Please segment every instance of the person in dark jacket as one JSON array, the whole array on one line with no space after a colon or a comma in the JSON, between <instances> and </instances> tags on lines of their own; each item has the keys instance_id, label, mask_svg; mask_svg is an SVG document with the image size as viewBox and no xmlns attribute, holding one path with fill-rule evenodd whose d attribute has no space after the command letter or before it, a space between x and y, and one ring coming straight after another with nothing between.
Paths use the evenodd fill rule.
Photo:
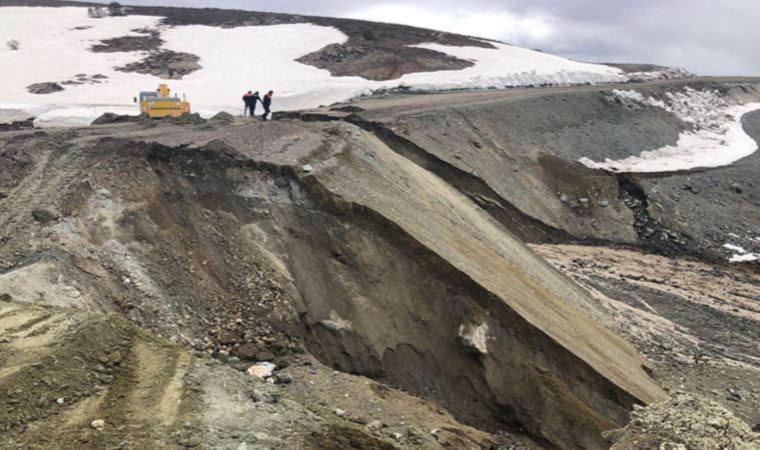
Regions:
<instances>
[{"instance_id":1,"label":"person in dark jacket","mask_svg":"<svg viewBox=\"0 0 760 450\"><path fill-rule=\"evenodd\" d=\"M243 97L245 108L244 113L244 117L248 115L249 111L251 117L255 117L255 111L257 102L261 100L258 91L254 93L248 91Z\"/></svg>"},{"instance_id":2,"label":"person in dark jacket","mask_svg":"<svg viewBox=\"0 0 760 450\"><path fill-rule=\"evenodd\" d=\"M264 97L262 101L262 102L264 109L264 115L263 113L262 118L265 122L268 118L270 113L271 102L272 102L273 91L270 90Z\"/></svg>"}]
</instances>

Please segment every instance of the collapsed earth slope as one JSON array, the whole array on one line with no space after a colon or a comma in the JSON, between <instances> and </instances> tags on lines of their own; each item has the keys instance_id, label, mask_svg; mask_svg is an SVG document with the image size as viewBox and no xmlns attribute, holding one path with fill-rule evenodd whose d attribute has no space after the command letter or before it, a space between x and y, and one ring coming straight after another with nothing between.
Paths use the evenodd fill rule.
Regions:
<instances>
[{"instance_id":1,"label":"collapsed earth slope","mask_svg":"<svg viewBox=\"0 0 760 450\"><path fill-rule=\"evenodd\" d=\"M664 398L635 349L589 317L592 301L583 291L536 256L510 232L454 187L397 153L372 134L348 123L316 124L288 121L261 124L209 122L197 125L125 124L64 131L6 133L3 137L3 160L10 177L4 178L0 237L6 268L0 277L0 289L15 300L123 314L154 332L233 360L270 360L286 365L304 349L326 364L346 372L364 375L436 402L463 421L488 430L523 430L542 443L564 447L604 448L601 432L624 425L631 406Z\"/></svg>"},{"instance_id":2,"label":"collapsed earth slope","mask_svg":"<svg viewBox=\"0 0 760 450\"><path fill-rule=\"evenodd\" d=\"M0 257L0 296L7 319L21 313L35 316L83 317L77 324L109 322L135 335L209 368L208 360L179 347L191 348L222 361L233 388L258 389L243 372L255 363L273 362L279 395L291 402L296 439L282 444L297 448L320 448L316 443L347 442L346 448L489 448L607 448L635 406L667 399L660 386L728 394L714 398L751 424L758 419L757 276L751 266L729 266L717 231L747 231L721 215L679 226L658 196L667 194L648 185L711 178L710 195L756 224L755 186L748 183L738 199L726 176L752 178L754 155L724 168L656 175L618 174L578 164L580 157L619 158L672 143L689 126L670 112L612 101L615 86L375 97L339 107L279 115L273 123L226 118L183 122L140 120L74 129L9 129L0 138ZM7 442L45 442L34 430L58 429L70 410L88 406L99 390L80 386L75 403L17 416L1 437ZM638 85L656 96L707 87L744 101L757 100L757 79L713 79ZM40 370L38 363L13 348L38 334L13 325L5 332L3 373ZM189 433L198 446L271 445L256 432L234 442L220 440L211 424ZM91 449L103 438L80 422L75 434L79 440L84 426ZM158 341L113 314L175 343ZM699 327L719 328L733 323L725 333L704 333ZM27 389L11 397L32 405ZM145 367L125 357L127 370ZM140 389L132 378L120 390ZM54 339L39 352L55 351ZM140 353L127 345L120 355ZM75 330L62 336L91 335ZM243 410L255 407L238 398ZM645 227L661 233L654 240Z\"/></svg>"}]
</instances>

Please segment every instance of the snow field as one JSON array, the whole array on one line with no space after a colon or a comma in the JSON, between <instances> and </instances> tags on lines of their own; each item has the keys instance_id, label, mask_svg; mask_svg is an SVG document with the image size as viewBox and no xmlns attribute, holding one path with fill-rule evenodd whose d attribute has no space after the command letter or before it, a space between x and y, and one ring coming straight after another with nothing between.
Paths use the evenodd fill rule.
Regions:
<instances>
[{"instance_id":1,"label":"snow field","mask_svg":"<svg viewBox=\"0 0 760 450\"><path fill-rule=\"evenodd\" d=\"M620 70L605 66L579 63L547 54L500 44L494 49L423 44L419 46L475 62L475 66L463 70L408 74L397 80L378 82L356 77L333 77L328 71L295 62L299 58L331 44L344 43L348 38L337 29L307 24L242 27L227 29L204 26L161 27L160 17L130 16L95 19L87 17L86 8L1 7L0 12L0 44L15 38L22 45L18 51L0 47L0 122L37 117L36 124L40 126L63 126L86 125L104 112L138 112L131 100L140 90L154 90L162 80L150 75L119 72L115 68L140 60L146 55L140 52L92 53L88 48L104 39L136 34L133 29L158 28L165 43L163 49L199 55L202 69L177 80L167 81L175 93L186 94L194 110L209 116L223 110L237 115L242 113L241 96L248 90L275 91L274 110L306 109L342 101L380 89L389 89L401 86L421 90L488 88L548 84L573 84L624 81ZM66 85L64 91L43 95L30 94L25 90L29 84L44 82L60 82L73 79L78 74L102 74L108 77L102 84Z\"/></svg>"},{"instance_id":2,"label":"snow field","mask_svg":"<svg viewBox=\"0 0 760 450\"><path fill-rule=\"evenodd\" d=\"M674 114L685 122L693 125L693 130L681 133L676 145L664 147L619 160L607 159L603 162L595 162L586 157L578 160L588 167L619 172L664 172L723 166L731 164L755 152L758 147L757 142L743 130L742 119L746 114L760 110L760 103L750 103L742 105L729 104L717 91L697 91L687 87L684 91L676 93L668 93L664 101L646 97L635 91L612 91L619 98L663 109Z\"/></svg>"}]
</instances>

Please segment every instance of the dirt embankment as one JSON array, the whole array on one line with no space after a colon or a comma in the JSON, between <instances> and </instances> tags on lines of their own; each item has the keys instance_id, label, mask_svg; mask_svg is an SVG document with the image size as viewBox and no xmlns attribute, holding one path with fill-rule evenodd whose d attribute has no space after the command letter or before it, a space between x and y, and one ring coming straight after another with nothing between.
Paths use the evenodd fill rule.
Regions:
<instances>
[{"instance_id":1,"label":"dirt embankment","mask_svg":"<svg viewBox=\"0 0 760 450\"><path fill-rule=\"evenodd\" d=\"M75 130L11 131L0 135L0 163L9 175L0 180L0 292L17 301L117 314L171 341L207 354L242 372L255 362L271 362L292 380L281 390L321 418L335 420L309 429L311 446L340 442L348 448L367 437L371 445L415 448L504 446L606 448L602 432L625 425L633 405L666 398L649 376L653 373L669 389L705 374L732 373L739 381L726 392L747 402L733 410L747 421L754 385L743 382L755 363L750 319L755 283L749 271L740 294L727 292L712 300L689 292L691 281L673 279L673 299L647 286L617 283L616 275L586 283L551 246L545 253L555 270L521 241L614 243L666 252L673 247L650 244L639 232L642 225L674 229L659 215L657 199L642 179L627 179L579 166L582 136L589 137L587 148L601 152L611 139L631 140L637 151L672 141L685 126L670 115L644 108L626 112L600 88L589 88L369 99L345 108L296 114L296 119L270 122L124 123ZM727 319L743 332L710 337L688 328L693 320L713 326ZM726 368L714 373L715 364L675 364L683 359L702 360L705 352ZM40 418L20 421L21 433L36 422L42 430L56 422ZM690 235L680 252L698 254L700 240ZM653 368L609 328L627 336L648 359ZM718 375L711 382L692 386L716 390ZM671 90L672 84L652 84L649 89ZM559 272L576 277L586 291ZM504 116L521 126L505 127ZM696 303L686 308L676 296Z\"/></svg>"},{"instance_id":2,"label":"dirt embankment","mask_svg":"<svg viewBox=\"0 0 760 450\"><path fill-rule=\"evenodd\" d=\"M296 113L303 120L346 120L376 133L394 150L437 174L480 204L509 229L530 242L581 242L636 246L662 254L688 254L716 261L728 259L729 253L723 246L739 236L741 245L752 251L751 224L760 221L757 208L760 192L752 174L757 171L758 153L725 168L678 173L621 175L588 168L577 162L582 156L595 160L620 159L676 143L680 134L691 126L663 109L652 107L632 107L616 100L612 89L634 89L655 99L688 87L699 90L717 90L730 101L751 102L760 98L758 79L702 79L605 87L532 89L481 93L459 93L379 97L360 100L351 105L353 111L342 111L340 107ZM745 117L745 130L760 140L756 125L760 115Z\"/></svg>"},{"instance_id":3,"label":"dirt embankment","mask_svg":"<svg viewBox=\"0 0 760 450\"><path fill-rule=\"evenodd\" d=\"M458 419L487 431L511 430L512 434L488 436L449 421L424 438L399 426L400 417L375 431L374 412L359 402L334 407L355 409L339 417L370 421L363 427L399 446L438 445L442 442L518 442L525 433L546 444L568 447L604 448L601 432L624 425L632 404L660 399L662 394L650 380L633 348L585 316L598 313L585 294L531 253L521 242L459 191L388 148L383 141L351 124L251 123L227 125L118 124L72 131L22 132L2 136L4 154L15 155L8 170L15 175L3 185L0 289L16 300L121 314L147 329L225 361L240 370L257 361L272 361L279 367L299 367L306 351L333 368L375 379L427 399L450 411ZM443 418L420 420L417 431Z\"/></svg>"}]
</instances>

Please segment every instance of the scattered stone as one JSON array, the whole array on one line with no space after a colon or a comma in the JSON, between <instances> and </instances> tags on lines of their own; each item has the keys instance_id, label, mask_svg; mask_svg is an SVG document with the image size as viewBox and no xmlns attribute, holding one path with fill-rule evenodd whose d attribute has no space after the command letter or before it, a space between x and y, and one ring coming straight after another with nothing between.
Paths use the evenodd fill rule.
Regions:
<instances>
[{"instance_id":1,"label":"scattered stone","mask_svg":"<svg viewBox=\"0 0 760 450\"><path fill-rule=\"evenodd\" d=\"M260 362L255 364L248 368L247 373L251 376L258 379L263 380L271 376L273 372L277 365L267 362Z\"/></svg>"},{"instance_id":2,"label":"scattered stone","mask_svg":"<svg viewBox=\"0 0 760 450\"><path fill-rule=\"evenodd\" d=\"M728 389L729 395L730 395L729 400L737 401L742 401L743 397L740 390L735 388L730 388Z\"/></svg>"},{"instance_id":3,"label":"scattered stone","mask_svg":"<svg viewBox=\"0 0 760 450\"><path fill-rule=\"evenodd\" d=\"M37 83L27 86L27 91L33 94L38 94L42 95L47 94L63 91L64 89L60 84L53 82L45 82L41 83Z\"/></svg>"},{"instance_id":4,"label":"scattered stone","mask_svg":"<svg viewBox=\"0 0 760 450\"><path fill-rule=\"evenodd\" d=\"M13 299L11 295L6 293L2 293L4 294L0 294L0 302L11 302Z\"/></svg>"},{"instance_id":5,"label":"scattered stone","mask_svg":"<svg viewBox=\"0 0 760 450\"><path fill-rule=\"evenodd\" d=\"M302 169L305 173L309 173L313 171L313 167L310 165L307 164L303 166Z\"/></svg>"},{"instance_id":6,"label":"scattered stone","mask_svg":"<svg viewBox=\"0 0 760 450\"><path fill-rule=\"evenodd\" d=\"M605 199L604 199L600 201L599 200L598 205L603 208L607 208L609 205L609 201Z\"/></svg>"},{"instance_id":7,"label":"scattered stone","mask_svg":"<svg viewBox=\"0 0 760 450\"><path fill-rule=\"evenodd\" d=\"M64 398L58 398L56 401L57 404L59 405L63 405L65 401Z\"/></svg>"},{"instance_id":8,"label":"scattered stone","mask_svg":"<svg viewBox=\"0 0 760 450\"><path fill-rule=\"evenodd\" d=\"M658 449L680 450L685 449L715 449L720 448L743 449L760 448L760 435L754 434L747 425L722 406L710 400L689 393L677 392L669 400L644 408L634 408L630 423L621 430L610 450L628 450L641 449L640 443L656 443Z\"/></svg>"},{"instance_id":9,"label":"scattered stone","mask_svg":"<svg viewBox=\"0 0 760 450\"><path fill-rule=\"evenodd\" d=\"M346 416L346 412L343 410L339 408L337 408L333 410L333 412L334 414L339 417L344 417Z\"/></svg>"},{"instance_id":10,"label":"scattered stone","mask_svg":"<svg viewBox=\"0 0 760 450\"><path fill-rule=\"evenodd\" d=\"M101 419L97 419L99 420L93 420L91 423L91 427L99 431L103 430L105 426L105 421Z\"/></svg>"},{"instance_id":11,"label":"scattered stone","mask_svg":"<svg viewBox=\"0 0 760 450\"><path fill-rule=\"evenodd\" d=\"M367 424L367 427L372 430L378 430L384 427L385 426L381 421L376 419L377 420L373 420Z\"/></svg>"},{"instance_id":12,"label":"scattered stone","mask_svg":"<svg viewBox=\"0 0 760 450\"><path fill-rule=\"evenodd\" d=\"M242 340L242 337L240 333L233 331L222 331L219 336L219 342L224 345L231 345L236 343Z\"/></svg>"},{"instance_id":13,"label":"scattered stone","mask_svg":"<svg viewBox=\"0 0 760 450\"><path fill-rule=\"evenodd\" d=\"M54 212L47 209L35 209L32 213L33 218L38 222L42 224L46 224L53 221L57 220L59 218L58 214Z\"/></svg>"},{"instance_id":14,"label":"scattered stone","mask_svg":"<svg viewBox=\"0 0 760 450\"><path fill-rule=\"evenodd\" d=\"M247 343L242 345L235 350L235 355L242 361L249 361L258 360L257 355L259 352L257 346L251 343Z\"/></svg>"},{"instance_id":15,"label":"scattered stone","mask_svg":"<svg viewBox=\"0 0 760 450\"><path fill-rule=\"evenodd\" d=\"M730 187L733 191L740 194L743 193L743 188L738 184L734 182L731 182Z\"/></svg>"},{"instance_id":16,"label":"scattered stone","mask_svg":"<svg viewBox=\"0 0 760 450\"><path fill-rule=\"evenodd\" d=\"M261 396L261 401L262 399L264 403L270 404L274 404L278 403L281 397L280 393L276 391L266 391L268 392L264 392Z\"/></svg>"},{"instance_id":17,"label":"scattered stone","mask_svg":"<svg viewBox=\"0 0 760 450\"><path fill-rule=\"evenodd\" d=\"M283 373L278 373L274 375L274 379L277 384L288 384L292 383L293 379L292 378L289 374Z\"/></svg>"}]
</instances>

